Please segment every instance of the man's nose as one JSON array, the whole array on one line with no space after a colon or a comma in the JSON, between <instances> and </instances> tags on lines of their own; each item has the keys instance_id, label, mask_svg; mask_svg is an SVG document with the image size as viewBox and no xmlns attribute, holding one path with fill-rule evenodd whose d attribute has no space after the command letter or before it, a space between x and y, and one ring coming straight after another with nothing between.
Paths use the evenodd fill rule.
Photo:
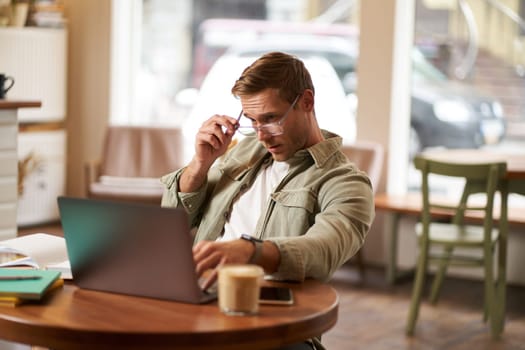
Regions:
<instances>
[{"instance_id":1,"label":"man's nose","mask_svg":"<svg viewBox=\"0 0 525 350\"><path fill-rule=\"evenodd\" d=\"M266 132L259 129L258 131L257 129L257 136L259 141L263 141L267 140L272 137L272 135Z\"/></svg>"}]
</instances>

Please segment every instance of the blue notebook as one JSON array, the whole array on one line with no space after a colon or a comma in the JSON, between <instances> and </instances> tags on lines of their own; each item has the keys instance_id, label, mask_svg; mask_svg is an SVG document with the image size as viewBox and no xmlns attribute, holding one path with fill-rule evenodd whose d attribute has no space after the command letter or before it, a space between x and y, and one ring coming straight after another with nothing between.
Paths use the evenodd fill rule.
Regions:
<instances>
[{"instance_id":1,"label":"blue notebook","mask_svg":"<svg viewBox=\"0 0 525 350\"><path fill-rule=\"evenodd\" d=\"M42 298L55 281L60 278L60 272L54 271L27 269L18 269L0 268L0 297L16 297L24 299L28 299L37 300Z\"/></svg>"}]
</instances>

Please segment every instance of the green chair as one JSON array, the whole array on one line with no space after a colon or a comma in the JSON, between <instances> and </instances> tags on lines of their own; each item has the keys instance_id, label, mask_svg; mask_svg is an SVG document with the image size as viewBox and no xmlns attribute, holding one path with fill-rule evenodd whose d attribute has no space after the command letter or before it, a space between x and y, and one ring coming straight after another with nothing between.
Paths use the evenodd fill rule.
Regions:
<instances>
[{"instance_id":1,"label":"green chair","mask_svg":"<svg viewBox=\"0 0 525 350\"><path fill-rule=\"evenodd\" d=\"M502 209L502 230L497 229L494 224L493 212L495 194L498 190L506 171L506 163L463 164L435 161L420 155L414 159L415 167L422 172L422 192L423 208L421 222L416 225L419 247L419 255L417 263L411 303L406 328L407 335L413 335L418 316L425 278L429 264L437 264L437 271L431 288L430 301L436 303L444 276L449 265L484 268L484 321L490 320L492 335L497 338L503 330L505 299L506 229L506 193L502 193L501 199L505 205ZM443 201L443 195L438 201L439 194L432 192L429 183L429 178L436 175L447 176L453 178L463 178L465 183L462 195L458 203L451 204L450 200ZM467 211L471 213L480 212L483 224L464 223L464 215ZM453 216L449 222L443 222L443 215L439 221L431 213L436 211L448 212ZM470 194L484 193L482 204L468 201ZM471 249L479 251L480 255L464 254ZM494 276L494 261L498 264L497 280ZM498 241L500 245L497 261L494 257ZM453 250L460 247L465 253L461 255Z\"/></svg>"}]
</instances>

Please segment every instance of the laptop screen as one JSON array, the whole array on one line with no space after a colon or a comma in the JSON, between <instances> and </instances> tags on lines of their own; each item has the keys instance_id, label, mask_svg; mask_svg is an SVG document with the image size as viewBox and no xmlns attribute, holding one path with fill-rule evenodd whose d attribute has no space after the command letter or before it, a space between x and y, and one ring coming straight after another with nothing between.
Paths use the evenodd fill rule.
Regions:
<instances>
[{"instance_id":1,"label":"laptop screen","mask_svg":"<svg viewBox=\"0 0 525 350\"><path fill-rule=\"evenodd\" d=\"M187 215L183 209L167 208L141 204L66 197L59 197L58 202L74 283L83 288L194 303L205 302L215 297L202 292L199 286L192 254L192 246L193 238L190 233Z\"/></svg>"}]
</instances>

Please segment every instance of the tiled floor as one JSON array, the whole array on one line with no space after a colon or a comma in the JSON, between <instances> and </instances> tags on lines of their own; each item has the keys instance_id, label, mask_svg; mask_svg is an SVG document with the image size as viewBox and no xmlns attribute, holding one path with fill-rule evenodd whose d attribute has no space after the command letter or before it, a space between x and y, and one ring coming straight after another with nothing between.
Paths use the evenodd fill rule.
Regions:
<instances>
[{"instance_id":1,"label":"tiled floor","mask_svg":"<svg viewBox=\"0 0 525 350\"><path fill-rule=\"evenodd\" d=\"M482 349L525 349L525 287L509 286L507 296L507 314L505 331L501 340L495 341L491 339L488 325L482 322L482 307L483 287L480 282L449 278L445 279L440 299L434 307L424 299L416 327L416 334L412 337L406 337L404 332L411 291L412 283L410 279L390 287L385 283L383 269L368 268L365 281L361 282L353 266L344 266L336 274L330 283L339 291L340 299L339 320L335 327L323 336L323 342L329 350L364 349L370 350L379 349L449 349L463 350Z\"/></svg>"}]
</instances>

